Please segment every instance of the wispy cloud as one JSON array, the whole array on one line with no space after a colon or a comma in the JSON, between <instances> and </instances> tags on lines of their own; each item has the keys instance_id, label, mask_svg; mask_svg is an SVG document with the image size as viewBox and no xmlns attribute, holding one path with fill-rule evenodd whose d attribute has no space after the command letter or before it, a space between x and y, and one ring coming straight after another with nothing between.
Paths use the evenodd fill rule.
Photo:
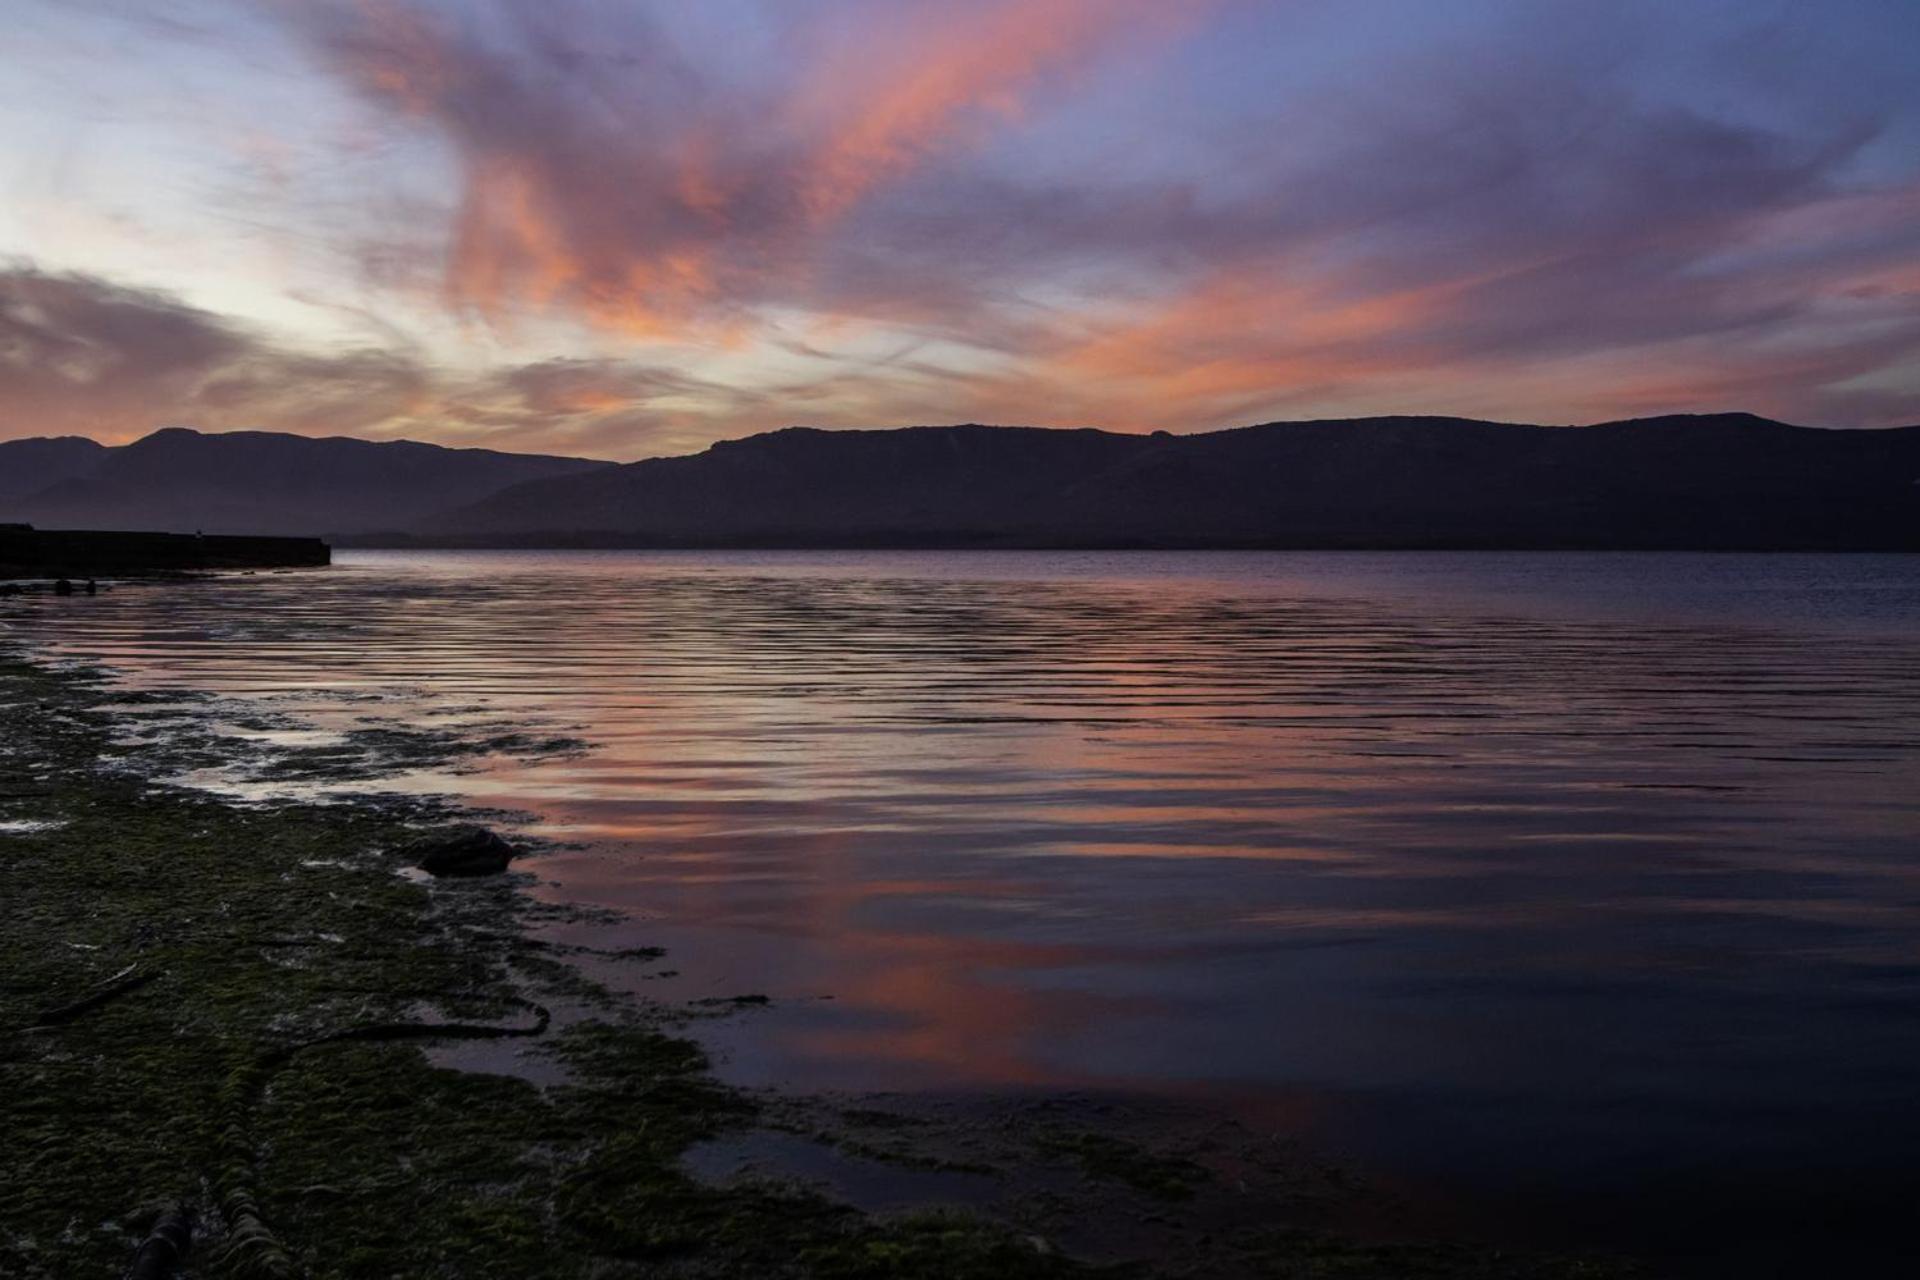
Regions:
<instances>
[{"instance_id":1,"label":"wispy cloud","mask_svg":"<svg viewBox=\"0 0 1920 1280\"><path fill-rule=\"evenodd\" d=\"M6 405L10 435L83 433L105 440L122 440L172 422L239 427L271 424L288 430L365 429L405 414L419 403L426 376L402 356L371 350L325 356L278 348L207 312L190 307L168 296L83 276L53 274L20 265L0 273L0 402Z\"/></svg>"},{"instance_id":2,"label":"wispy cloud","mask_svg":"<svg viewBox=\"0 0 1920 1280\"><path fill-rule=\"evenodd\" d=\"M1027 95L1103 54L1172 28L1180 0L996 0L983 6L875 5L857 43L818 49L812 61L773 70L764 85L720 84L681 54L643 11L499 0L479 19L396 0L365 0L356 6L296 9L296 20L333 69L361 94L443 139L458 158L462 185L449 234L446 291L449 301L504 326L520 311L562 308L589 324L654 341L738 342L757 307L808 304L820 260L833 253L839 221L935 155L968 145L1018 115Z\"/></svg>"},{"instance_id":3,"label":"wispy cloud","mask_svg":"<svg viewBox=\"0 0 1920 1280\"><path fill-rule=\"evenodd\" d=\"M753 394L637 361L551 360L505 366L481 375L449 373L404 352L368 348L324 354L295 349L162 293L126 288L101 279L16 266L0 272L0 404L7 406L6 436L84 434L106 442L123 442L171 424L220 430L270 429L317 435L410 436L452 443L593 454L684 450L709 439L713 414L743 411Z\"/></svg>"}]
</instances>

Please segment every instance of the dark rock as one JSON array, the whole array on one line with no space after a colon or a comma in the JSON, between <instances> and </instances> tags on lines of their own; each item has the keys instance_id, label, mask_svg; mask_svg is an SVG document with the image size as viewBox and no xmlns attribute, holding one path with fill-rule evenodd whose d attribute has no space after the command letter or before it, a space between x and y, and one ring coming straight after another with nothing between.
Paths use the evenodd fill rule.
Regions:
<instances>
[{"instance_id":1,"label":"dark rock","mask_svg":"<svg viewBox=\"0 0 1920 1280\"><path fill-rule=\"evenodd\" d=\"M186 1210L179 1206L169 1206L158 1217L125 1273L125 1280L170 1280L178 1274L181 1265L191 1250L193 1231L193 1220Z\"/></svg>"},{"instance_id":2,"label":"dark rock","mask_svg":"<svg viewBox=\"0 0 1920 1280\"><path fill-rule=\"evenodd\" d=\"M408 843L399 852L416 866L434 876L482 876L503 873L516 853L514 847L496 833L478 826L461 826L436 833Z\"/></svg>"},{"instance_id":3,"label":"dark rock","mask_svg":"<svg viewBox=\"0 0 1920 1280\"><path fill-rule=\"evenodd\" d=\"M60 578L54 584L54 594L61 596L70 596L74 594L74 587L71 581L65 578Z\"/></svg>"}]
</instances>

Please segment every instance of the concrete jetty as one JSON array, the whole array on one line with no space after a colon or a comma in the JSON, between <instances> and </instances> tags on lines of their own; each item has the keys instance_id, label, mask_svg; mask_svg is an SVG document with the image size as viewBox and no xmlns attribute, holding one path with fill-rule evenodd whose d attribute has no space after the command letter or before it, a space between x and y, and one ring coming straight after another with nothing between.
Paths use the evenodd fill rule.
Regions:
<instances>
[{"instance_id":1,"label":"concrete jetty","mask_svg":"<svg viewBox=\"0 0 1920 1280\"><path fill-rule=\"evenodd\" d=\"M330 546L319 538L275 537L36 529L29 525L0 524L0 578L90 578L147 576L198 570L326 566L331 560Z\"/></svg>"}]
</instances>

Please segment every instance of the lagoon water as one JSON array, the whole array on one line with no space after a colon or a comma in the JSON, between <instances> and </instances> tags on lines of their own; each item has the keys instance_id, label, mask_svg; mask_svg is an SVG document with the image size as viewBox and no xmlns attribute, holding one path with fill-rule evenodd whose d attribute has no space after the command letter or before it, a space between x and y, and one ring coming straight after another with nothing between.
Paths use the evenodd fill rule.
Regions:
<instances>
[{"instance_id":1,"label":"lagoon water","mask_svg":"<svg viewBox=\"0 0 1920 1280\"><path fill-rule=\"evenodd\" d=\"M1642 1252L1681 1272L1771 1274L1825 1256L1890 1267L1907 1252L1920 1113L1920 557L1744 555L350 552L333 569L0 604L0 624L62 658L106 663L133 685L208 689L298 720L251 730L258 762L280 746L383 722L581 738L581 751L500 755L390 782L526 812L526 830L566 845L535 863L545 893L625 912L595 939L668 946L674 973L643 988L667 999L765 992L772 1007L709 1028L732 1079L810 1090L1109 1090L1198 1100L1297 1136L1403 1197L1434 1227L1502 1240Z\"/></svg>"}]
</instances>

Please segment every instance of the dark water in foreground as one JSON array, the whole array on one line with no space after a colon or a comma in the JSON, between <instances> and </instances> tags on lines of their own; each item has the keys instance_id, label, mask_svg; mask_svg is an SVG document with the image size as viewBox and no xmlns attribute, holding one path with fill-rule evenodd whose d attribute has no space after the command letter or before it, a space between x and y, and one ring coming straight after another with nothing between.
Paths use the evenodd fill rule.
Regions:
<instances>
[{"instance_id":1,"label":"dark water in foreground","mask_svg":"<svg viewBox=\"0 0 1920 1280\"><path fill-rule=\"evenodd\" d=\"M327 571L0 605L0 622L66 657L106 661L137 683L213 688L299 714L314 731L255 730L261 755L377 717L579 734L588 752L399 780L534 812L537 832L583 845L538 864L556 895L629 909L628 941L669 946L681 977L646 984L667 998L767 992L774 1008L715 1025L731 1078L815 1089L1111 1088L1207 1099L1343 1156L1450 1228L1502 1240L1643 1251L1700 1274L1897 1274L1920 1176L1920 558L1857 556L362 553Z\"/></svg>"}]
</instances>

